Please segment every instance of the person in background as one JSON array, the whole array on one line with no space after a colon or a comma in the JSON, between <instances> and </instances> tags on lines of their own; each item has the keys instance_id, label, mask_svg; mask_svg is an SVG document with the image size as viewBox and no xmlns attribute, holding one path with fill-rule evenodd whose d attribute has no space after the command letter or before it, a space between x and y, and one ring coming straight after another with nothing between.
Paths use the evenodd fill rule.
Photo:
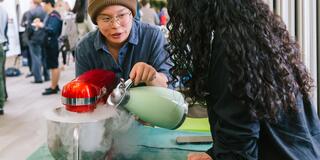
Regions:
<instances>
[{"instance_id":1,"label":"person in background","mask_svg":"<svg viewBox=\"0 0 320 160\"><path fill-rule=\"evenodd\" d=\"M63 60L63 64L66 65L67 63L67 53L71 52L74 57L74 52L77 42L87 33L94 30L96 28L95 27L87 13L87 0L76 0L74 7L72 11L73 12L66 12L68 13L64 16L63 23L62 32L60 36L60 41L62 41L63 42L60 48L60 50L62 54ZM63 68L65 67L60 67Z\"/></svg>"},{"instance_id":2,"label":"person in background","mask_svg":"<svg viewBox=\"0 0 320 160\"><path fill-rule=\"evenodd\" d=\"M0 70L0 115L3 115L4 113L4 104L6 99L5 82L4 69L6 53L5 52L5 48L4 48L7 44L5 43L8 43L8 38L7 34L8 26L8 15L6 11L0 5L0 67L1 65ZM0 0L0 3L4 2L2 1L4 0Z\"/></svg>"},{"instance_id":3,"label":"person in background","mask_svg":"<svg viewBox=\"0 0 320 160\"><path fill-rule=\"evenodd\" d=\"M68 61L67 54L71 52L73 52L74 47L78 40L78 36L77 27L75 23L75 14L71 12L66 12L62 20L63 20L62 31L59 38L59 52L61 52L62 56L62 61L63 65L60 67L61 71L63 71L67 65Z\"/></svg>"},{"instance_id":4,"label":"person in background","mask_svg":"<svg viewBox=\"0 0 320 160\"><path fill-rule=\"evenodd\" d=\"M116 73L117 78L132 79L135 85L142 83L149 85L167 87L169 72L171 65L168 55L164 48L166 42L164 37L159 28L142 23L133 18L136 14L136 0L106 0L102 1L98 0L89 0L88 12L91 17L93 23L97 25L98 29L87 34L77 45L75 54L76 60L76 77L87 71L94 69L103 69L110 70Z\"/></svg>"},{"instance_id":5,"label":"person in background","mask_svg":"<svg viewBox=\"0 0 320 160\"><path fill-rule=\"evenodd\" d=\"M159 25L164 26L166 25L170 18L168 14L167 7L167 2L161 2L161 8L159 14Z\"/></svg>"},{"instance_id":6,"label":"person in background","mask_svg":"<svg viewBox=\"0 0 320 160\"><path fill-rule=\"evenodd\" d=\"M140 10L141 10L141 21L152 25L158 25L160 24L159 17L154 8L151 8L151 6L149 0L141 0L141 4L142 6Z\"/></svg>"},{"instance_id":7,"label":"person in background","mask_svg":"<svg viewBox=\"0 0 320 160\"><path fill-rule=\"evenodd\" d=\"M56 11L54 9L55 1L53 0L42 0L42 4L44 9L47 14L46 18L43 22L39 19L35 19L34 22L34 26L37 28L42 29L45 31L46 37L44 47L44 51L46 55L46 63L51 72L52 79L51 80L51 86L48 88L46 88L42 95L49 95L58 93L59 89L58 83L60 76L60 72L59 65L58 61L59 53L58 39L61 33L62 27L62 22L60 14Z\"/></svg>"},{"instance_id":8,"label":"person in background","mask_svg":"<svg viewBox=\"0 0 320 160\"><path fill-rule=\"evenodd\" d=\"M297 42L291 37L284 22L270 10L269 6L261 0L206 0L202 1L196 0L168 0L168 10L170 17L168 25L170 30L168 51L170 51L174 66L171 73L177 77L189 76L189 80L182 82L189 89L185 94L197 101L206 103L213 140L213 147L205 153L189 154L188 160L236 160L241 159L258 160L291 160L295 159L320 160L320 122L310 98L310 94L312 86L312 80L305 66L300 58L301 52Z\"/></svg>"},{"instance_id":9,"label":"person in background","mask_svg":"<svg viewBox=\"0 0 320 160\"><path fill-rule=\"evenodd\" d=\"M136 14L134 18L139 21L141 20L141 12L139 0L136 0L137 2L136 10Z\"/></svg>"},{"instance_id":10,"label":"person in background","mask_svg":"<svg viewBox=\"0 0 320 160\"><path fill-rule=\"evenodd\" d=\"M36 19L40 19L40 21L43 21L46 16L46 13L41 6L41 0L32 0L32 7L30 10L30 14L25 32L27 32L28 41L28 45L31 56L31 60L32 64L31 65L32 69L32 73L34 77L34 81L31 83L42 83L43 81L41 71L42 68L43 70L44 81L48 81L50 80L50 76L47 68L45 60L45 56L46 56L43 51L43 39L42 39L38 37L42 37L43 34L41 30L36 28L33 25L33 21Z\"/></svg>"},{"instance_id":11,"label":"person in background","mask_svg":"<svg viewBox=\"0 0 320 160\"><path fill-rule=\"evenodd\" d=\"M60 14L61 18L63 21L62 33L63 33L59 39L60 44L59 45L59 52L61 52L62 56L62 63L63 63L60 68L61 70L65 70L64 69L67 64L67 54L70 50L70 44L68 44L69 38L68 40L67 36L62 36L67 34L64 31L66 27L65 26L66 22L69 22L70 17L74 18L73 17L73 13L72 15L71 9L68 2L64 0L56 0L55 6L54 9L55 10ZM70 34L72 34L71 32Z\"/></svg>"},{"instance_id":12,"label":"person in background","mask_svg":"<svg viewBox=\"0 0 320 160\"><path fill-rule=\"evenodd\" d=\"M70 11L71 9L67 1L61 0L56 0L56 1L55 5L54 10L56 10L61 16L63 20L63 17L66 13Z\"/></svg>"},{"instance_id":13,"label":"person in background","mask_svg":"<svg viewBox=\"0 0 320 160\"><path fill-rule=\"evenodd\" d=\"M94 30L95 28L95 27L90 18L88 15L87 9L88 5L88 0L76 0L75 5L72 11L76 16L75 20L76 26L77 24L78 40L80 40L86 34L89 32Z\"/></svg>"},{"instance_id":14,"label":"person in background","mask_svg":"<svg viewBox=\"0 0 320 160\"><path fill-rule=\"evenodd\" d=\"M32 19L31 18L31 15L30 10L27 10L27 11L23 13L20 25L23 29L24 28L23 32L21 34L21 39L20 44L21 48L21 52L24 57L27 58L27 63L29 68L29 72L26 76L26 78L33 76L32 71L32 61L30 52L28 47L28 43L29 39L28 36L27 28L29 24L28 20Z\"/></svg>"}]
</instances>

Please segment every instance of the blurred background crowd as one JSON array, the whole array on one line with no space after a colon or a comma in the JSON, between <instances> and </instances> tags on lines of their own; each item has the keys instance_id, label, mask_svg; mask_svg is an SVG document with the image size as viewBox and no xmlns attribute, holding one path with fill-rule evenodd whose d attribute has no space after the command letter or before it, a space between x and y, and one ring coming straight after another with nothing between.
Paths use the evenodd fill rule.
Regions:
<instances>
[{"instance_id":1,"label":"blurred background crowd","mask_svg":"<svg viewBox=\"0 0 320 160\"><path fill-rule=\"evenodd\" d=\"M26 78L30 78L30 83L36 84L40 84L46 81L52 82L49 87L44 89L41 95L47 95L56 94L60 91L59 84L60 72L64 70L70 62L74 62L74 49L78 41L87 33L96 29L96 27L92 22L87 12L88 0L18 0L14 1L4 0L0 0L1 36L2 52L3 58L0 58L1 71L0 80L0 114L3 114L3 107L8 95L6 89L5 76L19 76L21 73L19 66L24 66L28 67L28 73L23 74ZM165 26L169 20L169 16L167 10L167 2L164 0L137 0L137 13L134 19L159 27L167 38L168 32ZM7 56L15 57L14 64L10 64L5 67ZM50 28L50 35L44 34L43 28ZM45 43L49 37L50 43Z\"/></svg>"}]
</instances>

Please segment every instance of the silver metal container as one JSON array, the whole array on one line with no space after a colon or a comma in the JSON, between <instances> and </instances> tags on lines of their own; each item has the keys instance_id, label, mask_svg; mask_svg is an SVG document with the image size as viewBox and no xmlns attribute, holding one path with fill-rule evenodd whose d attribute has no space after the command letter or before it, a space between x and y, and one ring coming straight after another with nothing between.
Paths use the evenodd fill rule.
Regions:
<instances>
[{"instance_id":1,"label":"silver metal container","mask_svg":"<svg viewBox=\"0 0 320 160\"><path fill-rule=\"evenodd\" d=\"M62 107L53 109L47 116L47 141L49 150L54 158L58 160L99 160L105 159L109 149L111 148L112 140L112 133L113 120L112 116L114 116L113 111L106 109L108 107L101 107L101 109L97 109L93 112L97 113L69 113Z\"/></svg>"}]
</instances>

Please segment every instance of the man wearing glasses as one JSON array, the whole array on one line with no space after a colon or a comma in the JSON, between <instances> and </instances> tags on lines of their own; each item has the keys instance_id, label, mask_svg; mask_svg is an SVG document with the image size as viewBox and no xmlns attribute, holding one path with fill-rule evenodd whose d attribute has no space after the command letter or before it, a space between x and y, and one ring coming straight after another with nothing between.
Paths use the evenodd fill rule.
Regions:
<instances>
[{"instance_id":1,"label":"man wearing glasses","mask_svg":"<svg viewBox=\"0 0 320 160\"><path fill-rule=\"evenodd\" d=\"M164 48L166 41L163 34L159 28L142 23L133 18L136 14L136 0L89 0L88 8L88 12L94 24L97 24L98 30L88 33L77 45L75 54L76 58L76 77L86 71L97 68L110 70L115 72L118 78L129 79L129 78L133 80L135 85L143 83L147 85L167 87L169 71L171 64L168 54Z\"/></svg>"}]
</instances>

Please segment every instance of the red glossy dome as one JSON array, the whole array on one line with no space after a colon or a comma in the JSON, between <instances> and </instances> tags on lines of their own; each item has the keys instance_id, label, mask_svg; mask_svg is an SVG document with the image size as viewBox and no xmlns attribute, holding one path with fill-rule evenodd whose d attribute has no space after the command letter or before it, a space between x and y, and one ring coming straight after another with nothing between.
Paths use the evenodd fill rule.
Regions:
<instances>
[{"instance_id":1,"label":"red glossy dome","mask_svg":"<svg viewBox=\"0 0 320 160\"><path fill-rule=\"evenodd\" d=\"M62 90L62 102L65 106L68 111L81 113L84 112L92 112L95 108L98 103L105 103L108 96L114 88L116 84L115 73L111 71L99 69L95 69L84 73L75 79L65 85Z\"/></svg>"}]
</instances>

